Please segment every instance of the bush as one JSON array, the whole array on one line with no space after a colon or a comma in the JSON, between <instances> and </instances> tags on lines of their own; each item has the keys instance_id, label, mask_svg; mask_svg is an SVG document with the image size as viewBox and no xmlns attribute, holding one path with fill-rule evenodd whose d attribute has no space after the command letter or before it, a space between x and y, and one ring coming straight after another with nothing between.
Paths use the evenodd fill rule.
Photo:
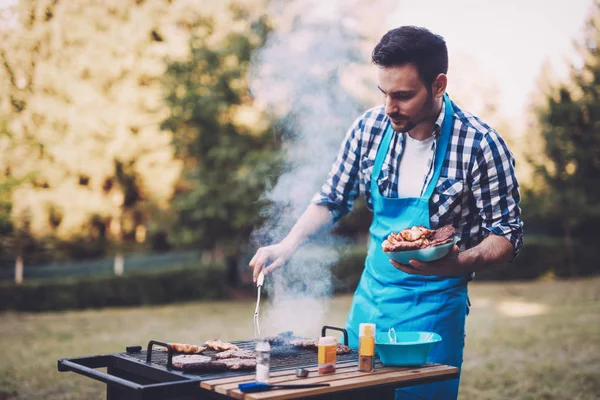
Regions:
<instances>
[{"instance_id":1,"label":"bush","mask_svg":"<svg viewBox=\"0 0 600 400\"><path fill-rule=\"evenodd\" d=\"M593 245L579 242L575 243L573 250L574 259L572 267L569 265L567 252L562 239L539 236L525 237L525 244L520 254L513 262L502 268L476 274L476 280L531 280L546 275L551 275L561 278L581 277L593 275L599 273L597 257L598 252Z\"/></svg>"},{"instance_id":2,"label":"bush","mask_svg":"<svg viewBox=\"0 0 600 400\"><path fill-rule=\"evenodd\" d=\"M98 278L54 280L50 281L26 282L20 285L10 284L0 284L0 310L28 311L33 312L123 306L133 306L205 299L217 299L225 297L226 289L226 277L224 268L220 266L203 265L160 272L141 273L137 272L126 274L120 277L115 276Z\"/></svg>"}]
</instances>

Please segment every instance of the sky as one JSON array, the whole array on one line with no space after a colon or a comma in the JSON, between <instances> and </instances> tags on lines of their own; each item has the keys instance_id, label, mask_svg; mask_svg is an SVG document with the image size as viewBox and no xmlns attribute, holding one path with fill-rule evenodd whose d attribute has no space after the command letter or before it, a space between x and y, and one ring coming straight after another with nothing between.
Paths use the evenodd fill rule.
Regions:
<instances>
[{"instance_id":1,"label":"sky","mask_svg":"<svg viewBox=\"0 0 600 400\"><path fill-rule=\"evenodd\" d=\"M454 0L450 1L430 0L411 1L399 0L395 11L389 15L386 21L386 30L402 25L414 25L423 26L444 37L448 45L450 65L453 61L463 67L458 58L462 57L477 63L478 77L491 80L499 90L500 109L509 118L522 118L534 90L544 62L548 62L558 77L566 77L568 73L567 63L576 59L573 41L582 37L584 23L593 0Z\"/></svg>"}]
</instances>

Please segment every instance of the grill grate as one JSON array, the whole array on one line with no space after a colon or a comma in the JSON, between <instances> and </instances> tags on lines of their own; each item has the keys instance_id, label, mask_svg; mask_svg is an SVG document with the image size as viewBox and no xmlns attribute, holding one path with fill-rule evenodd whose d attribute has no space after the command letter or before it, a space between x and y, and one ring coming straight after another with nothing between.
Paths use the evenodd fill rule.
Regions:
<instances>
[{"instance_id":1,"label":"grill grate","mask_svg":"<svg viewBox=\"0 0 600 400\"><path fill-rule=\"evenodd\" d=\"M271 371L300 368L313 367L317 365L317 351L284 344L282 345L271 345L271 357L270 361ZM216 372L206 371L183 372L175 369L170 369L170 373L177 373L188 377L199 378L203 380L251 374L255 370L223 371ZM161 349L152 351L152 367L166 370L167 360L167 352ZM356 350L352 349L350 353L337 355L337 364L348 362L357 362L358 358ZM120 353L121 356L145 363L147 352L144 350L137 353ZM242 349L255 351L257 341L251 341L247 341L231 342ZM202 355L210 356L214 359L216 351L208 349Z\"/></svg>"}]
</instances>

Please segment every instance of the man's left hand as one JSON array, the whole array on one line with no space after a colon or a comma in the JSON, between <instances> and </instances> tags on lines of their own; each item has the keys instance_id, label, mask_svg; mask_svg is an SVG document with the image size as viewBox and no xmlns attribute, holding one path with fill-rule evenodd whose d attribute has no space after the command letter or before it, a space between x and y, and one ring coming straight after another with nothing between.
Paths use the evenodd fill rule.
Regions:
<instances>
[{"instance_id":1,"label":"man's left hand","mask_svg":"<svg viewBox=\"0 0 600 400\"><path fill-rule=\"evenodd\" d=\"M440 259L430 262L423 262L412 259L409 265L405 264L401 264L393 260L390 260L391 264L396 268L409 274L422 275L429 276L433 275L438 276L453 275L457 275L465 273L464 268L459 262L458 257L459 253L459 249L457 245L454 245L446 256Z\"/></svg>"}]
</instances>

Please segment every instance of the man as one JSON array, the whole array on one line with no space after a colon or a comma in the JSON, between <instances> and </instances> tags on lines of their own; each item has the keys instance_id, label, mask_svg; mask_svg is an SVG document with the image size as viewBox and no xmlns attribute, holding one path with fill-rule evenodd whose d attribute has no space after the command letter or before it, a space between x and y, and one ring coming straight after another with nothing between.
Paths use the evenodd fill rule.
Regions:
<instances>
[{"instance_id":1,"label":"man","mask_svg":"<svg viewBox=\"0 0 600 400\"><path fill-rule=\"evenodd\" d=\"M460 367L462 363L465 318L468 311L467 284L474 273L508 262L516 256L522 245L522 223L520 219L519 191L514 169L514 158L499 134L475 116L459 108L446 94L448 61L447 48L443 38L423 28L406 26L388 31L373 50L372 61L378 68L378 87L384 98L384 105L369 110L356 120L347 133L327 181L284 240L277 244L259 249L251 261L255 280L261 269L266 274L285 264L301 244L323 228L349 212L356 197L363 192L374 215L370 231L371 239L363 273L346 322L352 345L356 347L358 323L376 322L378 331L386 332L392 326L397 331L429 331L439 333L443 339L431 352L429 360ZM444 258L428 263L411 260L408 266L390 261L380 247L389 234L416 225L423 225L435 229L444 225L453 225L460 240ZM399 390L395 398L452 399L457 398L459 379Z\"/></svg>"}]
</instances>

